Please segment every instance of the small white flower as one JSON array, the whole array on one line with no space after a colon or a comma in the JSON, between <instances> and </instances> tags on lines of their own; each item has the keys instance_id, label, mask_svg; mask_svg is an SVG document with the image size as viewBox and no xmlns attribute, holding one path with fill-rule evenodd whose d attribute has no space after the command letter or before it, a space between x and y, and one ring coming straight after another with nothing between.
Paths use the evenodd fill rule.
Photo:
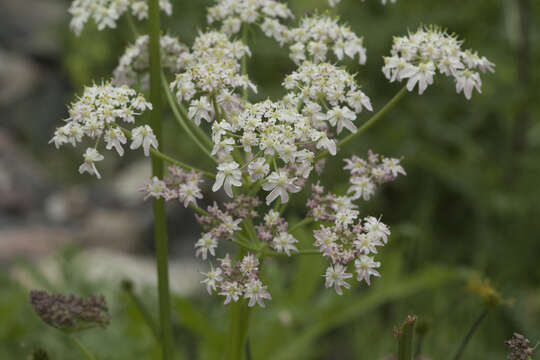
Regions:
<instances>
[{"instance_id":1,"label":"small white flower","mask_svg":"<svg viewBox=\"0 0 540 360\"><path fill-rule=\"evenodd\" d=\"M209 294L212 294L212 291L216 291L216 288L221 281L223 280L222 273L222 269L218 267L218 268L215 269L211 268L211 269L208 273L204 273L202 274L206 276L206 279L205 279L200 282L206 284L207 290Z\"/></svg>"},{"instance_id":2,"label":"small white flower","mask_svg":"<svg viewBox=\"0 0 540 360\"><path fill-rule=\"evenodd\" d=\"M243 276L250 276L258 270L259 261L255 258L253 254L250 253L242 258L242 260L240 264L240 272L241 270Z\"/></svg>"},{"instance_id":3,"label":"small white flower","mask_svg":"<svg viewBox=\"0 0 540 360\"><path fill-rule=\"evenodd\" d=\"M239 164L233 161L221 164L217 167L218 171L216 176L216 180L212 188L213 192L217 191L223 186L227 195L232 198L233 196L232 185L237 187L242 185L241 178L241 172L238 168Z\"/></svg>"},{"instance_id":4,"label":"small white flower","mask_svg":"<svg viewBox=\"0 0 540 360\"><path fill-rule=\"evenodd\" d=\"M400 165L400 161L399 159L391 158L384 158L382 161L383 166L387 172L391 173L393 177L397 177L399 174L406 175L406 173L402 166Z\"/></svg>"},{"instance_id":5,"label":"small white flower","mask_svg":"<svg viewBox=\"0 0 540 360\"><path fill-rule=\"evenodd\" d=\"M79 168L79 173L82 174L87 172L91 175L95 175L99 179L101 179L101 176L96 167L95 162L103 160L104 158L96 149L92 148L88 148L83 156L84 161Z\"/></svg>"},{"instance_id":6,"label":"small white flower","mask_svg":"<svg viewBox=\"0 0 540 360\"><path fill-rule=\"evenodd\" d=\"M407 83L407 89L411 92L418 82L418 90L419 94L423 93L427 87L433 83L433 77L435 73L435 67L432 61L428 61L430 62L420 64L414 69L415 71L410 77Z\"/></svg>"},{"instance_id":7,"label":"small white flower","mask_svg":"<svg viewBox=\"0 0 540 360\"><path fill-rule=\"evenodd\" d=\"M334 140L330 140L325 133L323 133L318 141L316 145L317 149L323 148L327 150L332 156L335 156L337 152L336 144Z\"/></svg>"},{"instance_id":8,"label":"small white flower","mask_svg":"<svg viewBox=\"0 0 540 360\"><path fill-rule=\"evenodd\" d=\"M269 166L266 162L264 158L257 158L257 159L249 163L248 168L248 172L252 180L252 181L256 181L260 179L262 179L268 174L269 170Z\"/></svg>"},{"instance_id":9,"label":"small white flower","mask_svg":"<svg viewBox=\"0 0 540 360\"><path fill-rule=\"evenodd\" d=\"M356 114L349 109L350 108L346 107L336 107L328 112L328 120L332 126L337 126L337 133L340 134L344 126L346 128L353 133L357 131L357 128L352 121L356 120Z\"/></svg>"},{"instance_id":10,"label":"small white flower","mask_svg":"<svg viewBox=\"0 0 540 360\"><path fill-rule=\"evenodd\" d=\"M116 128L111 128L106 131L104 139L106 143L106 150L110 150L114 147L120 156L123 156L124 153L123 144L126 144L127 140L124 134L120 129Z\"/></svg>"},{"instance_id":11,"label":"small white flower","mask_svg":"<svg viewBox=\"0 0 540 360\"><path fill-rule=\"evenodd\" d=\"M146 125L137 127L132 130L132 142L130 146L130 150L134 150L142 146L145 156L149 156L150 152L150 147L157 149L158 145L157 139L154 134L150 126Z\"/></svg>"},{"instance_id":12,"label":"small white flower","mask_svg":"<svg viewBox=\"0 0 540 360\"><path fill-rule=\"evenodd\" d=\"M157 176L151 178L150 182L145 184L141 191L145 193L144 200L146 200L150 197L157 199L164 198L168 190L166 185L164 181L160 180Z\"/></svg>"},{"instance_id":13,"label":"small white flower","mask_svg":"<svg viewBox=\"0 0 540 360\"><path fill-rule=\"evenodd\" d=\"M375 239L380 239L386 244L388 240L388 236L390 235L390 231L387 226L378 219L372 216L365 218L364 228L369 236Z\"/></svg>"},{"instance_id":14,"label":"small white flower","mask_svg":"<svg viewBox=\"0 0 540 360\"><path fill-rule=\"evenodd\" d=\"M321 226L321 230L314 230L314 236L317 241L314 242L315 246L319 247L321 252L325 253L330 250L331 252L336 246L336 242L338 238L337 234L330 229L322 225Z\"/></svg>"},{"instance_id":15,"label":"small white flower","mask_svg":"<svg viewBox=\"0 0 540 360\"><path fill-rule=\"evenodd\" d=\"M466 99L470 100L472 96L472 91L475 87L480 94L481 92L481 80L478 73L469 71L470 70L465 70L457 73L456 78L456 90L458 94L463 90Z\"/></svg>"},{"instance_id":16,"label":"small white flower","mask_svg":"<svg viewBox=\"0 0 540 360\"><path fill-rule=\"evenodd\" d=\"M271 226L276 225L278 220L279 220L280 216L279 212L278 212L274 210L269 210L267 214L266 215L265 214L264 221L267 226Z\"/></svg>"},{"instance_id":17,"label":"small white flower","mask_svg":"<svg viewBox=\"0 0 540 360\"><path fill-rule=\"evenodd\" d=\"M214 110L212 104L208 100L206 96L202 96L200 99L191 101L188 112L188 118L194 121L197 126L199 126L202 118L208 122L211 122L213 118L214 114Z\"/></svg>"},{"instance_id":18,"label":"small white flower","mask_svg":"<svg viewBox=\"0 0 540 360\"><path fill-rule=\"evenodd\" d=\"M144 97L142 95L138 95L135 99L132 100L132 104L133 108L140 111L144 111L147 109L151 110L152 109L152 105L151 103L146 101Z\"/></svg>"},{"instance_id":19,"label":"small white flower","mask_svg":"<svg viewBox=\"0 0 540 360\"><path fill-rule=\"evenodd\" d=\"M242 289L240 285L236 281L230 282L232 281L226 281L228 282L224 282L221 286L221 292L218 294L226 297L226 298L224 302L225 305L229 303L231 300L235 302L237 302L242 294Z\"/></svg>"},{"instance_id":20,"label":"small white flower","mask_svg":"<svg viewBox=\"0 0 540 360\"><path fill-rule=\"evenodd\" d=\"M300 191L302 189L293 183L297 178L289 178L286 170L281 170L275 171L267 177L266 181L261 187L266 191L271 191L269 195L266 198L266 202L268 205L271 203L279 196L281 197L281 203L287 203L289 198L288 192L295 193Z\"/></svg>"},{"instance_id":21,"label":"small white flower","mask_svg":"<svg viewBox=\"0 0 540 360\"><path fill-rule=\"evenodd\" d=\"M340 264L336 264L328 267L325 274L325 286L328 288L334 286L335 291L339 295L343 295L342 286L348 289L351 287L345 280L352 277L352 274L346 272L346 268Z\"/></svg>"},{"instance_id":22,"label":"small white flower","mask_svg":"<svg viewBox=\"0 0 540 360\"><path fill-rule=\"evenodd\" d=\"M380 277L379 272L375 269L380 267L380 262L375 262L373 257L365 255L361 255L360 258L355 260L355 268L357 275L357 280L361 282L363 280L370 286L370 277L373 276Z\"/></svg>"},{"instance_id":23,"label":"small white flower","mask_svg":"<svg viewBox=\"0 0 540 360\"><path fill-rule=\"evenodd\" d=\"M64 144L69 142L68 134L66 130L67 130L65 126L63 127L57 128L52 139L48 142L50 143L54 143L54 144L57 150L58 149Z\"/></svg>"},{"instance_id":24,"label":"small white flower","mask_svg":"<svg viewBox=\"0 0 540 360\"><path fill-rule=\"evenodd\" d=\"M201 255L202 260L206 260L209 252L213 256L215 256L215 249L217 248L218 242L216 238L210 233L206 233L195 243L196 252L196 256Z\"/></svg>"},{"instance_id":25,"label":"small white flower","mask_svg":"<svg viewBox=\"0 0 540 360\"><path fill-rule=\"evenodd\" d=\"M188 182L179 186L178 191L178 197L183 203L184 207L187 207L192 202L196 207L197 205L196 199L202 199L203 197L200 189L196 182Z\"/></svg>"},{"instance_id":26,"label":"small white flower","mask_svg":"<svg viewBox=\"0 0 540 360\"><path fill-rule=\"evenodd\" d=\"M361 197L366 201L370 199L374 194L376 189L376 185L366 176L352 176L350 180L351 185L346 193L353 193L352 198L357 199Z\"/></svg>"},{"instance_id":27,"label":"small white flower","mask_svg":"<svg viewBox=\"0 0 540 360\"><path fill-rule=\"evenodd\" d=\"M380 241L380 240L376 238L363 233L357 235L357 237L353 243L354 247L360 252L367 255L371 253L377 253L376 247L384 245Z\"/></svg>"},{"instance_id":28,"label":"small white flower","mask_svg":"<svg viewBox=\"0 0 540 360\"><path fill-rule=\"evenodd\" d=\"M298 242L293 236L285 232L280 232L277 236L273 238L272 243L274 249L279 253L284 252L289 256L292 251L299 252L294 244Z\"/></svg>"},{"instance_id":29,"label":"small white flower","mask_svg":"<svg viewBox=\"0 0 540 360\"><path fill-rule=\"evenodd\" d=\"M271 295L267 292L267 286L263 286L260 280L256 279L251 279L245 286L245 291L244 298L249 299L248 307L252 307L257 303L261 307L265 307L263 300L266 299L270 300L272 299Z\"/></svg>"},{"instance_id":30,"label":"small white flower","mask_svg":"<svg viewBox=\"0 0 540 360\"><path fill-rule=\"evenodd\" d=\"M357 90L358 91L350 91L347 95L347 103L353 108L356 113L361 112L364 107L369 111L373 111L373 109L369 97L361 91Z\"/></svg>"}]
</instances>

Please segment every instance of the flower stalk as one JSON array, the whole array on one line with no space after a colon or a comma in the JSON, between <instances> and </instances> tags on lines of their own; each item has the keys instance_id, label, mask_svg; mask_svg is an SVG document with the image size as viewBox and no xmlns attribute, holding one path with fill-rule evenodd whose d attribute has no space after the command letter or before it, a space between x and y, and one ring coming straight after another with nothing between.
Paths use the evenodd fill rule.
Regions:
<instances>
[{"instance_id":1,"label":"flower stalk","mask_svg":"<svg viewBox=\"0 0 540 360\"><path fill-rule=\"evenodd\" d=\"M490 308L486 307L477 318L463 339L453 360L459 360L463 354L465 349L470 341L475 332L488 314L489 309Z\"/></svg>"},{"instance_id":2,"label":"flower stalk","mask_svg":"<svg viewBox=\"0 0 540 360\"><path fill-rule=\"evenodd\" d=\"M97 360L76 337L72 335L68 335L68 337L71 341L78 349L86 360Z\"/></svg>"},{"instance_id":3,"label":"flower stalk","mask_svg":"<svg viewBox=\"0 0 540 360\"><path fill-rule=\"evenodd\" d=\"M153 199L154 229L154 237L156 252L159 303L160 335L162 355L162 360L171 360L173 351L170 300L168 265L167 231L166 222L165 205L163 199ZM159 4L159 0L149 0L149 19L148 23L150 60L150 100L152 104L151 119L151 126L159 144L158 151L163 145L161 117L162 119L161 98L161 75L160 52L160 25ZM162 179L164 172L164 166L162 158L152 154L152 175Z\"/></svg>"}]
</instances>

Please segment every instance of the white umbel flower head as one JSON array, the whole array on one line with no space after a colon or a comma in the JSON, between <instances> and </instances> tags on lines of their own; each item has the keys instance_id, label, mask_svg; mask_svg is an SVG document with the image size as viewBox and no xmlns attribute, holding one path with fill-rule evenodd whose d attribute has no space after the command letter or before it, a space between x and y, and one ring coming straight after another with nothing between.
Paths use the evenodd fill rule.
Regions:
<instances>
[{"instance_id":1,"label":"white umbel flower head","mask_svg":"<svg viewBox=\"0 0 540 360\"><path fill-rule=\"evenodd\" d=\"M476 52L461 49L462 43L455 35L451 35L436 26L420 27L416 32L402 37L395 37L391 51L391 56L384 58L385 62L382 71L391 82L407 80L407 90L412 91L418 83L418 91L421 95L429 85L433 84L434 78L437 72L454 79L457 93L463 92L467 100L471 98L473 88L481 93L481 80L478 71L483 72L489 71L494 72L494 64L484 57L480 57Z\"/></svg>"},{"instance_id":2,"label":"white umbel flower head","mask_svg":"<svg viewBox=\"0 0 540 360\"><path fill-rule=\"evenodd\" d=\"M58 148L68 143L75 146L87 137L95 144L99 144L103 137L106 150L115 150L121 157L124 153L124 145L128 142L125 133L129 132L122 127L132 124L137 116L147 109L151 109L151 104L145 100L143 96L127 86L114 86L109 83L99 85L93 85L85 88L83 94L69 108L69 117L65 120L66 124L56 130L51 142ZM88 165L80 168L99 177L99 173L91 171L92 166ZM157 142L155 138L145 140L152 146L157 147ZM92 157L94 153L87 150L87 154ZM136 128L132 131L136 134ZM98 152L97 148L93 149Z\"/></svg>"},{"instance_id":3,"label":"white umbel flower head","mask_svg":"<svg viewBox=\"0 0 540 360\"><path fill-rule=\"evenodd\" d=\"M132 85L141 80L143 87L147 89L149 62L149 35L142 35L136 39L135 43L126 48L125 52L120 58L117 66L113 73L114 75L113 84L118 85ZM161 67L172 72L178 72L180 68L177 60L182 54L188 51L188 48L184 45L176 38L169 35L162 35L160 38L160 47ZM141 3L146 4L146 2Z\"/></svg>"},{"instance_id":4,"label":"white umbel flower head","mask_svg":"<svg viewBox=\"0 0 540 360\"><path fill-rule=\"evenodd\" d=\"M99 30L107 28L116 28L116 23L120 17L126 12L131 11L132 15L141 20L148 17L148 7L145 0L74 0L69 8L69 12L73 17L70 22L70 26L72 30L76 35L80 35L87 21L91 18L95 21ZM170 16L172 13L172 6L169 0L159 0L160 9Z\"/></svg>"}]
</instances>

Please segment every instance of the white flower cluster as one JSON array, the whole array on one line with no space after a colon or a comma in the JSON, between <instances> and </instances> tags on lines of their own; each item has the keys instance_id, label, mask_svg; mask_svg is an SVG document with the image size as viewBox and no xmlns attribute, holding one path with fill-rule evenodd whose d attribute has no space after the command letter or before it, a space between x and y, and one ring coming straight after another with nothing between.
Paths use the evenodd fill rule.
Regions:
<instances>
[{"instance_id":1,"label":"white flower cluster","mask_svg":"<svg viewBox=\"0 0 540 360\"><path fill-rule=\"evenodd\" d=\"M120 58L119 63L113 73L114 77L112 83L115 85L127 85L131 86L137 82L141 75L140 81L143 85L142 88L147 88L149 80L148 70L149 68L149 53L148 49L149 43L149 39L148 35L142 35L136 39L135 43L127 48L125 52ZM174 73L180 70L178 62L180 55L189 49L176 38L166 35L162 35L160 39L160 48L161 65L163 69L166 69Z\"/></svg>"},{"instance_id":2,"label":"white flower cluster","mask_svg":"<svg viewBox=\"0 0 540 360\"><path fill-rule=\"evenodd\" d=\"M284 30L287 28L278 21L281 19L285 19L294 17L286 4L273 0L218 0L215 6L208 8L207 20L211 24L215 22L222 22L221 31L226 34L231 35L239 32L243 23L248 24L258 23L266 33L272 27L274 33L277 29Z\"/></svg>"},{"instance_id":3,"label":"white flower cluster","mask_svg":"<svg viewBox=\"0 0 540 360\"><path fill-rule=\"evenodd\" d=\"M261 181L263 189L270 192L266 198L267 205L280 196L282 204L289 200L289 193L295 193L301 190L304 182L313 168L314 156L314 146L323 147L331 147L324 131L317 130L311 126L308 119L297 111L296 107L287 106L282 102L274 102L267 100L259 103L246 105L246 109L230 119L214 123L212 130L212 138L215 144L213 152L219 160L217 179L212 190L217 191L222 185L229 196L233 197L232 186L242 186L242 174L246 175L251 182ZM242 166L238 163L234 152L236 148L241 148L245 151L247 159Z\"/></svg>"},{"instance_id":4,"label":"white flower cluster","mask_svg":"<svg viewBox=\"0 0 540 360\"><path fill-rule=\"evenodd\" d=\"M211 269L208 273L205 273L206 279L201 282L206 284L208 293L216 292L220 295L225 297L224 305L230 303L231 301L236 302L243 298L249 300L248 306L251 307L257 304L261 307L265 307L264 300L266 299L271 300L271 296L267 290L267 286L263 285L258 276L259 266L259 260L251 253L246 255L239 261L233 263L227 253L226 258L218 259L220 267Z\"/></svg>"},{"instance_id":5,"label":"white flower cluster","mask_svg":"<svg viewBox=\"0 0 540 360\"><path fill-rule=\"evenodd\" d=\"M334 287L336 292L341 296L342 292L341 287L350 288L350 284L345 280L352 277L352 273L347 273L348 264L353 263L358 281L364 281L370 286L372 276L381 276L376 269L380 267L380 263L375 261L372 255L377 253L377 247L385 245L390 234L388 227L379 220L371 216L360 218L352 197L329 194L324 195L324 188L319 185L313 185L313 199L309 200L307 205L311 210L311 215L317 220L330 221L330 226L320 225L319 229L313 231L315 240L314 244L324 256L329 258L331 264L327 269L325 275L325 287Z\"/></svg>"},{"instance_id":6,"label":"white flower cluster","mask_svg":"<svg viewBox=\"0 0 540 360\"><path fill-rule=\"evenodd\" d=\"M400 160L395 158L388 158L382 157L381 163L381 157L370 150L368 154L368 161L353 155L352 159L345 159L346 164L345 169L350 171L351 175L349 179L350 186L347 192L348 194L352 193L352 199L355 200L361 198L368 201L374 194L378 185L394 180L399 174L406 175L406 172L400 164Z\"/></svg>"},{"instance_id":7,"label":"white flower cluster","mask_svg":"<svg viewBox=\"0 0 540 360\"><path fill-rule=\"evenodd\" d=\"M477 53L471 50L461 51L462 42L455 35L451 35L437 27L432 27L426 28L420 28L414 33L401 37L394 37L393 45L391 51L391 56L384 58L383 74L392 82L407 79L407 89L411 92L417 83L419 94L423 93L428 85L432 84L437 69L441 74L454 78L457 93L463 92L466 99L470 99L474 88L481 93L481 80L479 74L476 70L483 72L489 71L494 72L494 64L484 57L480 57Z\"/></svg>"},{"instance_id":8,"label":"white flower cluster","mask_svg":"<svg viewBox=\"0 0 540 360\"><path fill-rule=\"evenodd\" d=\"M334 7L342 1L340 0L328 0L329 5L332 7ZM395 3L397 1L395 0L381 0L381 2L384 6L385 5L389 2L391 3ZM364 1L366 0L361 0Z\"/></svg>"},{"instance_id":9,"label":"white flower cluster","mask_svg":"<svg viewBox=\"0 0 540 360\"><path fill-rule=\"evenodd\" d=\"M83 94L69 109L69 116L65 121L67 125L57 128L51 142L58 148L68 142L74 146L83 141L84 136L92 139L96 144L94 148L88 148L84 155L84 162L79 168L80 173L88 172L100 179L100 175L94 163L105 158L97 151L97 146L103 138L107 150L115 149L121 157L124 153L124 145L128 142L124 131L119 123L130 124L135 123L135 117L147 109L152 109L151 104L145 100L143 96L127 86L116 87L108 84L96 85L85 88ZM148 156L150 147L158 148L157 139L148 125L134 127L131 132L131 141L130 149L134 150L142 146L146 156Z\"/></svg>"},{"instance_id":10,"label":"white flower cluster","mask_svg":"<svg viewBox=\"0 0 540 360\"><path fill-rule=\"evenodd\" d=\"M353 122L356 118L356 113L360 112L365 108L372 112L372 107L369 97L360 90L353 76L343 69L327 63L316 64L309 62L304 62L296 71L286 77L283 84L286 89L296 91L293 95L289 95L288 99L297 99L303 103L303 112L309 119L313 126L324 129L328 128L328 124L337 128L338 135L344 127L353 133L358 129ZM334 145L329 151L333 156L336 152Z\"/></svg>"},{"instance_id":11,"label":"white flower cluster","mask_svg":"<svg viewBox=\"0 0 540 360\"><path fill-rule=\"evenodd\" d=\"M233 92L239 88L250 88L256 93L256 88L249 80L246 75L241 75L239 60L245 55L250 55L249 48L240 41L231 42L226 35L218 32L209 32L198 35L192 48L192 52L185 52L180 55L178 62L183 71L177 74L175 79L170 85L171 90L175 91L178 102L189 101L189 110L188 117L199 126L201 119L212 122L215 116L215 103L219 104L222 110L227 112L238 110L242 107L242 99Z\"/></svg>"},{"instance_id":12,"label":"white flower cluster","mask_svg":"<svg viewBox=\"0 0 540 360\"><path fill-rule=\"evenodd\" d=\"M282 42L293 43L290 47L290 57L295 63L299 64L306 60L312 61L316 63L323 62L327 60L330 50L335 55L338 60L342 60L346 56L352 59L358 54L359 64L365 64L366 60L366 49L363 45L363 37L359 37L347 26L338 24L338 18L333 18L327 15L317 15L313 16L307 16L302 19L299 27L284 32L282 36Z\"/></svg>"},{"instance_id":13,"label":"white flower cluster","mask_svg":"<svg viewBox=\"0 0 540 360\"><path fill-rule=\"evenodd\" d=\"M69 12L73 17L70 22L70 26L72 30L76 35L80 35L87 21L91 18L94 20L100 30L107 28L115 28L118 20L125 12L130 11L133 16L140 20L144 19L148 17L148 6L147 1L143 0L74 0L69 8ZM169 0L159 0L160 9L170 16L172 13L172 6Z\"/></svg>"},{"instance_id":14,"label":"white flower cluster","mask_svg":"<svg viewBox=\"0 0 540 360\"><path fill-rule=\"evenodd\" d=\"M145 195L144 199L151 197L157 199L163 199L167 201L178 199L186 207L190 204L197 206L197 199L202 199L203 197L199 184L203 182L201 174L194 171L187 172L177 166L170 166L168 169L168 175L165 180L161 180L157 177L154 176L141 190Z\"/></svg>"}]
</instances>

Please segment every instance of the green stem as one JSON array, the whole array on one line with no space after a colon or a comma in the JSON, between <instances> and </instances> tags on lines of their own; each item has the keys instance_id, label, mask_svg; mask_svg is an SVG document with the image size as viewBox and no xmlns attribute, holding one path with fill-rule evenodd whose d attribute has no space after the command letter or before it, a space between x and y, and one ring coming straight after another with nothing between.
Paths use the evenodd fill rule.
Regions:
<instances>
[{"instance_id":1,"label":"green stem","mask_svg":"<svg viewBox=\"0 0 540 360\"><path fill-rule=\"evenodd\" d=\"M301 221L296 224L289 229L288 232L291 233L300 228L313 222L314 220L314 218L310 217L306 217Z\"/></svg>"},{"instance_id":2,"label":"green stem","mask_svg":"<svg viewBox=\"0 0 540 360\"><path fill-rule=\"evenodd\" d=\"M132 16L130 12L128 11L126 16L129 27L135 38L137 38L139 37L139 33L135 24Z\"/></svg>"},{"instance_id":3,"label":"green stem","mask_svg":"<svg viewBox=\"0 0 540 360\"><path fill-rule=\"evenodd\" d=\"M216 159L211 155L209 151L193 133L189 127L186 123L183 116L180 113L176 102L169 88L164 74L161 72L161 79L162 85L166 95L166 97L172 110L174 117L178 123L208 158L210 158L213 162L217 163Z\"/></svg>"},{"instance_id":4,"label":"green stem","mask_svg":"<svg viewBox=\"0 0 540 360\"><path fill-rule=\"evenodd\" d=\"M489 309L486 307L477 318L463 339L457 352L453 359L453 360L457 360L460 359L463 354L466 347L470 341L473 335L479 326L485 318L487 315Z\"/></svg>"},{"instance_id":5,"label":"green stem","mask_svg":"<svg viewBox=\"0 0 540 360\"><path fill-rule=\"evenodd\" d=\"M244 348L250 312L250 309L247 305L246 301L242 299L236 302L231 305L231 311L229 329L229 342L226 360L243 360L245 355ZM247 250L243 248L239 248L238 251L237 260L239 260L246 254Z\"/></svg>"},{"instance_id":6,"label":"green stem","mask_svg":"<svg viewBox=\"0 0 540 360\"><path fill-rule=\"evenodd\" d=\"M153 156L153 158L157 158L161 160L164 160L172 164L174 164L187 170L193 170L197 172L199 172L205 176L212 179L215 179L215 175L212 173L187 164L181 161L164 154L161 152L152 148L150 148L150 152Z\"/></svg>"},{"instance_id":7,"label":"green stem","mask_svg":"<svg viewBox=\"0 0 540 360\"><path fill-rule=\"evenodd\" d=\"M165 205L163 199L153 199L154 226L154 237L156 252L158 286L160 329L160 336L163 360L171 360L173 356L173 345L170 300L170 296L168 266L168 256L167 235ZM159 0L148 0L149 6L149 17L148 22L150 61L150 98L153 108L151 112L151 127L158 141L160 150L163 145L162 133L161 84L160 43L160 27ZM163 159L158 156L153 152L152 161L152 175L163 179L164 169Z\"/></svg>"},{"instance_id":8,"label":"green stem","mask_svg":"<svg viewBox=\"0 0 540 360\"><path fill-rule=\"evenodd\" d=\"M345 145L363 133L368 129L401 100L407 92L407 88L403 87L395 96L367 121L354 133L347 136L337 144L338 148ZM329 155L328 151L325 151L320 154L316 156L315 161L319 160Z\"/></svg>"},{"instance_id":9,"label":"green stem","mask_svg":"<svg viewBox=\"0 0 540 360\"><path fill-rule=\"evenodd\" d=\"M292 252L290 256L295 256L310 255L319 255L321 254L320 250L316 249L301 249L297 252ZM279 253L274 251L268 250L264 252L265 257L266 256L286 257L290 257L285 253Z\"/></svg>"},{"instance_id":10,"label":"green stem","mask_svg":"<svg viewBox=\"0 0 540 360\"><path fill-rule=\"evenodd\" d=\"M86 360L97 360L76 337L72 335L68 335L69 338L78 349L83 355Z\"/></svg>"},{"instance_id":11,"label":"green stem","mask_svg":"<svg viewBox=\"0 0 540 360\"><path fill-rule=\"evenodd\" d=\"M246 22L242 26L242 41L247 47L248 43L248 34L249 26ZM242 58L242 62L241 67L242 75L247 75L247 56L245 53ZM248 87L246 86L243 90L243 98L246 102L248 99Z\"/></svg>"},{"instance_id":12,"label":"green stem","mask_svg":"<svg viewBox=\"0 0 540 360\"><path fill-rule=\"evenodd\" d=\"M256 247L248 243L246 239L232 239L231 241L235 244L242 248L246 250L250 250L256 252L260 250Z\"/></svg>"},{"instance_id":13,"label":"green stem","mask_svg":"<svg viewBox=\"0 0 540 360\"><path fill-rule=\"evenodd\" d=\"M209 214L208 212L201 208L197 206L192 203L190 203L189 206L191 208L195 211L204 216L208 216Z\"/></svg>"},{"instance_id":14,"label":"green stem","mask_svg":"<svg viewBox=\"0 0 540 360\"><path fill-rule=\"evenodd\" d=\"M143 318L145 322L150 329L156 341L160 342L160 334L159 329L153 318L140 299L133 291L134 290L130 288L125 289L125 290L139 312Z\"/></svg>"}]
</instances>

